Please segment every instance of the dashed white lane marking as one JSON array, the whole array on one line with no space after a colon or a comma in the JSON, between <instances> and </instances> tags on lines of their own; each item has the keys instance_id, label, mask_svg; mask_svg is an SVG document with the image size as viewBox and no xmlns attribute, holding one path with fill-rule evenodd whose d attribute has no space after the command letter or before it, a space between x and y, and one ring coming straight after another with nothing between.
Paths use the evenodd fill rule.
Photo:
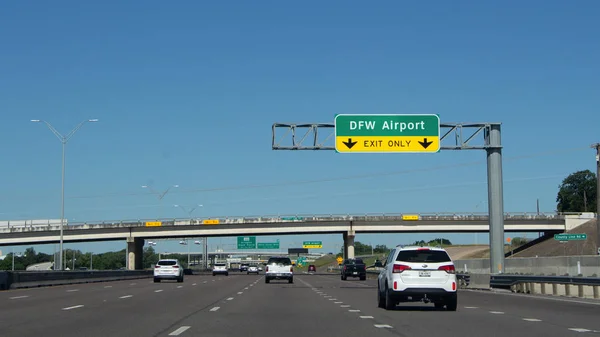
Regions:
<instances>
[{"instance_id":1,"label":"dashed white lane marking","mask_svg":"<svg viewBox=\"0 0 600 337\"><path fill-rule=\"evenodd\" d=\"M231 297L226 299L228 300L229 301L230 301L234 299L235 298Z\"/></svg>"},{"instance_id":2,"label":"dashed white lane marking","mask_svg":"<svg viewBox=\"0 0 600 337\"><path fill-rule=\"evenodd\" d=\"M496 311L490 311L491 314L504 314L504 312Z\"/></svg>"},{"instance_id":3,"label":"dashed white lane marking","mask_svg":"<svg viewBox=\"0 0 600 337\"><path fill-rule=\"evenodd\" d=\"M159 290L155 290L155 293L161 292L164 290L160 289Z\"/></svg>"},{"instance_id":4,"label":"dashed white lane marking","mask_svg":"<svg viewBox=\"0 0 600 337\"><path fill-rule=\"evenodd\" d=\"M215 282L214 278L212 281L213 282Z\"/></svg>"},{"instance_id":5,"label":"dashed white lane marking","mask_svg":"<svg viewBox=\"0 0 600 337\"><path fill-rule=\"evenodd\" d=\"M356 309L351 309L347 311L351 312L359 312L362 310Z\"/></svg>"},{"instance_id":6,"label":"dashed white lane marking","mask_svg":"<svg viewBox=\"0 0 600 337\"><path fill-rule=\"evenodd\" d=\"M221 308L219 307L214 307L209 310L212 312L214 312L219 310Z\"/></svg>"},{"instance_id":7,"label":"dashed white lane marking","mask_svg":"<svg viewBox=\"0 0 600 337\"><path fill-rule=\"evenodd\" d=\"M112 288L112 286L106 286L103 288Z\"/></svg>"},{"instance_id":8,"label":"dashed white lane marking","mask_svg":"<svg viewBox=\"0 0 600 337\"><path fill-rule=\"evenodd\" d=\"M350 307L350 305L342 305L339 307L346 308Z\"/></svg>"},{"instance_id":9,"label":"dashed white lane marking","mask_svg":"<svg viewBox=\"0 0 600 337\"><path fill-rule=\"evenodd\" d=\"M203 283L207 283L207 281L203 281Z\"/></svg>"},{"instance_id":10,"label":"dashed white lane marking","mask_svg":"<svg viewBox=\"0 0 600 337\"><path fill-rule=\"evenodd\" d=\"M532 318L523 318L524 321L534 322L538 322L542 321L540 319Z\"/></svg>"},{"instance_id":11,"label":"dashed white lane marking","mask_svg":"<svg viewBox=\"0 0 600 337\"><path fill-rule=\"evenodd\" d=\"M133 297L133 295L127 295L119 297L121 299L123 299Z\"/></svg>"},{"instance_id":12,"label":"dashed white lane marking","mask_svg":"<svg viewBox=\"0 0 600 337\"><path fill-rule=\"evenodd\" d=\"M78 289L69 289L71 290L67 290L67 292L76 292L80 290Z\"/></svg>"},{"instance_id":13,"label":"dashed white lane marking","mask_svg":"<svg viewBox=\"0 0 600 337\"><path fill-rule=\"evenodd\" d=\"M344 302L340 301L338 301L333 303L337 304L341 304Z\"/></svg>"},{"instance_id":14,"label":"dashed white lane marking","mask_svg":"<svg viewBox=\"0 0 600 337\"><path fill-rule=\"evenodd\" d=\"M130 286L132 286L136 285L136 283L131 283Z\"/></svg>"},{"instance_id":15,"label":"dashed white lane marking","mask_svg":"<svg viewBox=\"0 0 600 337\"><path fill-rule=\"evenodd\" d=\"M28 295L24 295L22 296L17 296L8 298L12 300L15 299L20 299L29 297Z\"/></svg>"},{"instance_id":16,"label":"dashed white lane marking","mask_svg":"<svg viewBox=\"0 0 600 337\"><path fill-rule=\"evenodd\" d=\"M239 292L237 293L238 295L243 294L243 292Z\"/></svg>"},{"instance_id":17,"label":"dashed white lane marking","mask_svg":"<svg viewBox=\"0 0 600 337\"><path fill-rule=\"evenodd\" d=\"M73 306L64 308L61 309L63 310L70 310L80 308L85 306L83 305L77 305Z\"/></svg>"},{"instance_id":18,"label":"dashed white lane marking","mask_svg":"<svg viewBox=\"0 0 600 337\"><path fill-rule=\"evenodd\" d=\"M581 328L569 328L569 330L577 332L588 332L592 331L592 330Z\"/></svg>"},{"instance_id":19,"label":"dashed white lane marking","mask_svg":"<svg viewBox=\"0 0 600 337\"><path fill-rule=\"evenodd\" d=\"M377 328L390 328L391 330L392 326L385 324L375 324L373 325Z\"/></svg>"},{"instance_id":20,"label":"dashed white lane marking","mask_svg":"<svg viewBox=\"0 0 600 337\"><path fill-rule=\"evenodd\" d=\"M190 326L183 326L170 333L169 336L177 336L184 332L190 328Z\"/></svg>"},{"instance_id":21,"label":"dashed white lane marking","mask_svg":"<svg viewBox=\"0 0 600 337\"><path fill-rule=\"evenodd\" d=\"M184 286L177 286L177 288L182 288Z\"/></svg>"},{"instance_id":22,"label":"dashed white lane marking","mask_svg":"<svg viewBox=\"0 0 600 337\"><path fill-rule=\"evenodd\" d=\"M375 317L371 316L360 316L361 319L372 319Z\"/></svg>"},{"instance_id":23,"label":"dashed white lane marking","mask_svg":"<svg viewBox=\"0 0 600 337\"><path fill-rule=\"evenodd\" d=\"M197 284L198 283L193 283L192 286L196 286Z\"/></svg>"},{"instance_id":24,"label":"dashed white lane marking","mask_svg":"<svg viewBox=\"0 0 600 337\"><path fill-rule=\"evenodd\" d=\"M468 309L476 309L479 307L466 306L463 308Z\"/></svg>"},{"instance_id":25,"label":"dashed white lane marking","mask_svg":"<svg viewBox=\"0 0 600 337\"><path fill-rule=\"evenodd\" d=\"M243 288L246 290L247 290L250 288L248 287Z\"/></svg>"},{"instance_id":26,"label":"dashed white lane marking","mask_svg":"<svg viewBox=\"0 0 600 337\"><path fill-rule=\"evenodd\" d=\"M337 299L331 298L328 300L333 301L337 301Z\"/></svg>"}]
</instances>

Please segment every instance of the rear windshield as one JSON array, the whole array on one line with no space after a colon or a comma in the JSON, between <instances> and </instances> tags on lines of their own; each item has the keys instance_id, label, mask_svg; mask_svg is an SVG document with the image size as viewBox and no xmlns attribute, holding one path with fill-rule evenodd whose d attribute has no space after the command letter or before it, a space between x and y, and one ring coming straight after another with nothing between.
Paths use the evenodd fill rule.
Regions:
<instances>
[{"instance_id":1,"label":"rear windshield","mask_svg":"<svg viewBox=\"0 0 600 337\"><path fill-rule=\"evenodd\" d=\"M345 264L364 264L362 259L350 259L345 261Z\"/></svg>"},{"instance_id":2,"label":"rear windshield","mask_svg":"<svg viewBox=\"0 0 600 337\"><path fill-rule=\"evenodd\" d=\"M161 261L158 261L158 265L163 266L172 266L177 264L177 261L174 261L165 260Z\"/></svg>"},{"instance_id":3,"label":"rear windshield","mask_svg":"<svg viewBox=\"0 0 600 337\"><path fill-rule=\"evenodd\" d=\"M222 267L226 266L226 264L222 263L215 263L215 266Z\"/></svg>"},{"instance_id":4,"label":"rear windshield","mask_svg":"<svg viewBox=\"0 0 600 337\"><path fill-rule=\"evenodd\" d=\"M292 264L290 259L288 258L270 258L267 264L272 265L270 264L285 265L290 265Z\"/></svg>"},{"instance_id":5,"label":"rear windshield","mask_svg":"<svg viewBox=\"0 0 600 337\"><path fill-rule=\"evenodd\" d=\"M449 255L445 251L429 250L407 250L399 252L396 261L421 263L424 262L434 263L451 262Z\"/></svg>"}]
</instances>

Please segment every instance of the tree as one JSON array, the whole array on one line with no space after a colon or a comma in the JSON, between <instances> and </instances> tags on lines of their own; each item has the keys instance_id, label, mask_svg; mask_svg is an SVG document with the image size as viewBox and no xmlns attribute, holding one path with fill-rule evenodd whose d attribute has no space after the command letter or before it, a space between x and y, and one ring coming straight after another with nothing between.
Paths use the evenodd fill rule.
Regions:
<instances>
[{"instance_id":1,"label":"tree","mask_svg":"<svg viewBox=\"0 0 600 337\"><path fill-rule=\"evenodd\" d=\"M557 196L557 212L596 212L596 175L589 170L584 170L575 172L566 177L559 186L559 190Z\"/></svg>"}]
</instances>

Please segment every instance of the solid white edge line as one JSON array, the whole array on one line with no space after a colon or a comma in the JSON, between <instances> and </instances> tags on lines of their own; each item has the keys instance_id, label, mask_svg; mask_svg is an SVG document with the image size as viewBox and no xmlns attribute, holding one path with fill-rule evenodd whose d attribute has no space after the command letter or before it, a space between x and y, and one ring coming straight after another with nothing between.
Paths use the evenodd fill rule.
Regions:
<instances>
[{"instance_id":1,"label":"solid white edge line","mask_svg":"<svg viewBox=\"0 0 600 337\"><path fill-rule=\"evenodd\" d=\"M183 326L170 333L169 336L175 336L179 335L184 332L190 328L190 326Z\"/></svg>"},{"instance_id":2,"label":"solid white edge line","mask_svg":"<svg viewBox=\"0 0 600 337\"><path fill-rule=\"evenodd\" d=\"M77 305L73 306L64 308L61 309L63 310L70 310L80 308L85 306L83 305Z\"/></svg>"}]
</instances>

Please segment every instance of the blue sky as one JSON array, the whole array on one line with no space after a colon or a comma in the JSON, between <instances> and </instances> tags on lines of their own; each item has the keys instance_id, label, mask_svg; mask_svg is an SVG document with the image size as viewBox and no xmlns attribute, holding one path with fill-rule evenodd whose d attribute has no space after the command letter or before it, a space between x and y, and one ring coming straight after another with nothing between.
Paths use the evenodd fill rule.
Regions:
<instances>
[{"instance_id":1,"label":"blue sky","mask_svg":"<svg viewBox=\"0 0 600 337\"><path fill-rule=\"evenodd\" d=\"M184 212L172 205L204 205L193 213L202 217L280 214L481 212L487 209L485 152L481 151L442 152L434 154L340 154L332 151L296 152L271 150L271 125L276 122L303 123L332 122L335 114L437 113L443 122L503 122L504 198L506 212L536 212L536 199L545 213L555 211L557 187L570 172L595 168L594 152L588 147L599 140L600 45L597 19L600 9L598 1L505 1L498 3L476 1L415 3L395 1L370 2L342 1L287 3L272 1L186 2L130 1L78 2L13 1L1 4L0 69L0 155L0 219L60 219L60 143L44 125L31 123L31 119L45 119L65 134L83 119L98 118L101 122L84 126L67 145L66 216L71 222L185 216ZM395 245L437 235L358 235L358 241ZM283 246L304 240L322 239L328 252L341 243L341 236L280 237ZM89 252L125 248L124 242L66 245ZM149 184L159 191L178 183L161 201L140 186ZM443 235L456 242L474 242L475 235ZM159 251L180 249L177 242L163 243ZM478 243L486 242L488 235L478 234ZM234 239L223 239L222 244L234 244ZM36 248L51 252L51 246ZM273 241L277 236L258 240Z\"/></svg>"}]
</instances>

